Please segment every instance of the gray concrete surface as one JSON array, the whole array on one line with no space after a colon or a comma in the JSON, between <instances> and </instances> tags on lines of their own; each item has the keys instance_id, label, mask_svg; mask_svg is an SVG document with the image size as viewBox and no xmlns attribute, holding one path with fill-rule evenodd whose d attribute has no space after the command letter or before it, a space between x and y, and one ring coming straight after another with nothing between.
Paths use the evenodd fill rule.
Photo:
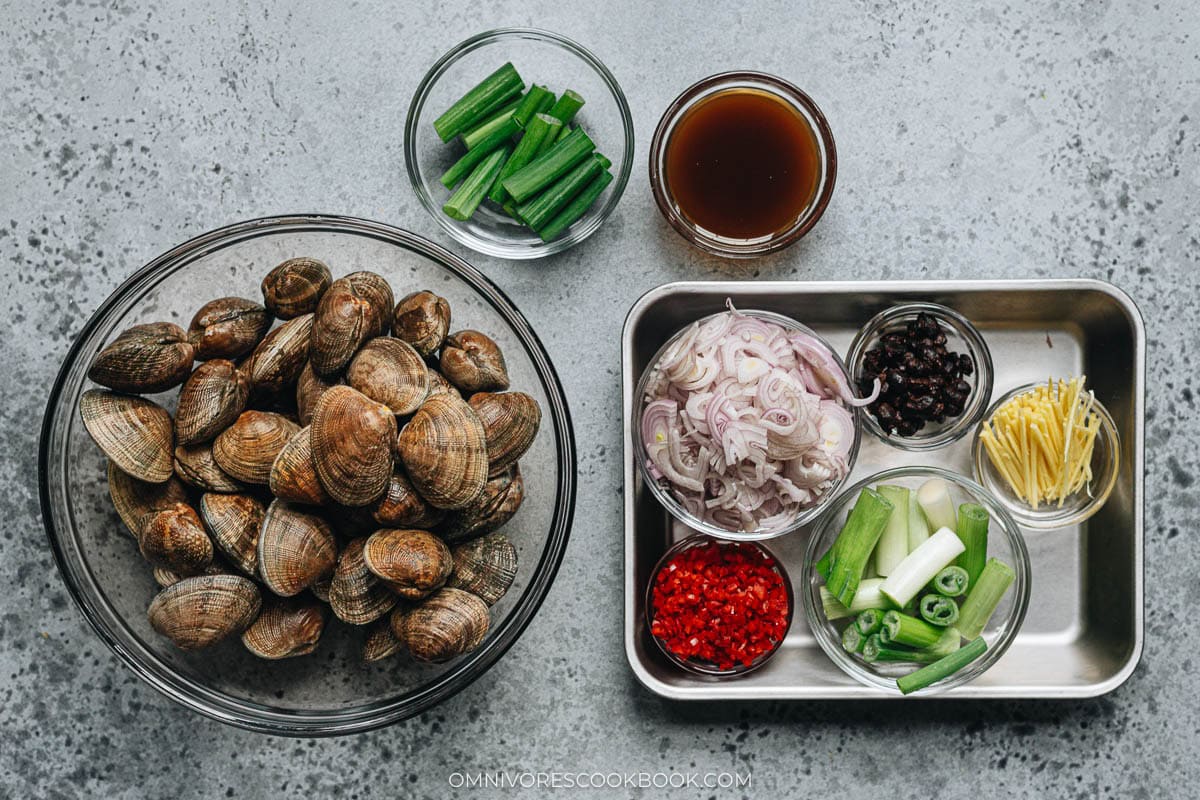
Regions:
<instances>
[{"instance_id":1,"label":"gray concrete surface","mask_svg":"<svg viewBox=\"0 0 1200 800\"><path fill-rule=\"evenodd\" d=\"M1195 611L1198 450L1196 370L1199 366L1200 28L1191 2L771 3L688 4L499 2L410 5L400 2L3 2L0 9L0 242L6 276L0 302L0 450L0 797L512 796L512 791L451 790L450 773L481 770L736 771L753 774L752 790L685 789L678 796L826 796L833 791L885 798L952 797L1196 797L1199 745ZM437 55L471 32L508 24L544 26L582 40L606 61L626 88L636 120L639 163L616 217L588 243L546 263L504 263L464 253L514 297L555 358L570 396L579 445L581 490L571 547L547 603L518 645L474 686L430 713L383 731L340 740L292 741L243 733L189 714L136 681L87 628L62 587L43 537L36 494L35 442L46 391L75 331L122 278L168 247L219 224L270 213L319 210L381 219L445 241L402 177L401 125L415 83ZM647 694L632 679L621 646L618 335L625 311L642 292L664 281L735 276L807 279L1090 276L1114 280L1142 305L1149 333L1147 480L1147 641L1144 661L1127 685L1103 699L1071 703L674 705ZM731 265L691 251L657 216L642 165L657 115L679 90L705 74L741 66L776 72L802 85L824 108L836 133L842 162L837 191L825 219L805 241L776 258ZM565 796L658 796L657 791L560 791Z\"/></svg>"}]
</instances>

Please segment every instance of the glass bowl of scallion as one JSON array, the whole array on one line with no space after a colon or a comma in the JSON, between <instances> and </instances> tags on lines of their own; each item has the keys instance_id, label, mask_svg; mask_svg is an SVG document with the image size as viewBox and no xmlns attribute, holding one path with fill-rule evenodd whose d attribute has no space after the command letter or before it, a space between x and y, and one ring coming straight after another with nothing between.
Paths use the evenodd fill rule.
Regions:
<instances>
[{"instance_id":1,"label":"glass bowl of scallion","mask_svg":"<svg viewBox=\"0 0 1200 800\"><path fill-rule=\"evenodd\" d=\"M615 210L631 172L634 147L632 116L626 98L611 71L587 49L560 34L529 28L505 28L478 34L456 45L433 65L415 91L406 122L404 147L407 172L420 203L453 239L482 254L509 259L535 259L563 251L593 235Z\"/></svg>"},{"instance_id":2,"label":"glass bowl of scallion","mask_svg":"<svg viewBox=\"0 0 1200 800\"><path fill-rule=\"evenodd\" d=\"M885 693L922 696L950 691L980 679L1003 656L1022 626L1030 598L1030 560L1021 529L1006 509L990 492L965 476L938 467L912 466L886 470L862 480L836 498L813 529L806 551L801 593L809 626L822 649L849 677Z\"/></svg>"}]
</instances>

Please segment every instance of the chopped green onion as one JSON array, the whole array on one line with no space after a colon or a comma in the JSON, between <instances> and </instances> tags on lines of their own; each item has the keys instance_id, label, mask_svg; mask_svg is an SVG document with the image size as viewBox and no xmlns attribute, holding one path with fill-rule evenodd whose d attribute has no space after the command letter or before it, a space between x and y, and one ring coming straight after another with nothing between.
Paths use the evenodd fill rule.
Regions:
<instances>
[{"instance_id":1,"label":"chopped green onion","mask_svg":"<svg viewBox=\"0 0 1200 800\"><path fill-rule=\"evenodd\" d=\"M920 617L931 625L942 627L947 627L955 624L959 617L959 609L957 603L952 599L940 594L925 594L921 599L918 606Z\"/></svg>"},{"instance_id":2,"label":"chopped green onion","mask_svg":"<svg viewBox=\"0 0 1200 800\"><path fill-rule=\"evenodd\" d=\"M539 237L545 242L551 241L584 215L588 209L600 196L608 185L613 179L613 175L606 170L602 172L597 176L539 232Z\"/></svg>"},{"instance_id":3,"label":"chopped green onion","mask_svg":"<svg viewBox=\"0 0 1200 800\"><path fill-rule=\"evenodd\" d=\"M873 562L875 570L879 575L886 577L908 554L908 526L910 495L910 490L904 487L888 485L880 485L875 489L893 505L892 512L876 546Z\"/></svg>"},{"instance_id":4,"label":"chopped green onion","mask_svg":"<svg viewBox=\"0 0 1200 800\"><path fill-rule=\"evenodd\" d=\"M495 150L479 163L459 188L443 206L443 212L454 219L465 221L473 215L497 176L504 162L512 150L506 147Z\"/></svg>"},{"instance_id":5,"label":"chopped green onion","mask_svg":"<svg viewBox=\"0 0 1200 800\"><path fill-rule=\"evenodd\" d=\"M981 638L976 638L964 647L916 671L897 680L897 685L902 694L906 695L927 687L955 673L980 656L986 651L986 642Z\"/></svg>"},{"instance_id":6,"label":"chopped green onion","mask_svg":"<svg viewBox=\"0 0 1200 800\"><path fill-rule=\"evenodd\" d=\"M549 115L561 120L565 126L572 121L579 110L586 103L581 95L572 90L568 89L555 102L548 112Z\"/></svg>"},{"instance_id":7,"label":"chopped green onion","mask_svg":"<svg viewBox=\"0 0 1200 800\"><path fill-rule=\"evenodd\" d=\"M903 608L945 567L949 565L965 548L952 529L942 528L906 557L886 579L881 591L897 608Z\"/></svg>"},{"instance_id":8,"label":"chopped green onion","mask_svg":"<svg viewBox=\"0 0 1200 800\"><path fill-rule=\"evenodd\" d=\"M868 636L878 632L882 626L885 612L879 609L869 609L860 613L856 618L854 624L864 636Z\"/></svg>"},{"instance_id":9,"label":"chopped green onion","mask_svg":"<svg viewBox=\"0 0 1200 800\"><path fill-rule=\"evenodd\" d=\"M493 152L509 142L513 134L520 129L513 117L507 117L502 125L477 144L475 148L468 151L440 177L441 183L448 188L452 188L472 171L477 164L486 158Z\"/></svg>"},{"instance_id":10,"label":"chopped green onion","mask_svg":"<svg viewBox=\"0 0 1200 800\"><path fill-rule=\"evenodd\" d=\"M552 147L565 135L569 132L567 126L559 119L546 113L547 120L547 124L550 125L550 129L534 154L535 158L540 156L546 152Z\"/></svg>"},{"instance_id":11,"label":"chopped green onion","mask_svg":"<svg viewBox=\"0 0 1200 800\"><path fill-rule=\"evenodd\" d=\"M581 161L588 157L595 149L593 142L581 128L577 128L566 138L556 143L547 151L504 180L502 184L518 203L522 203L566 173Z\"/></svg>"},{"instance_id":12,"label":"chopped green onion","mask_svg":"<svg viewBox=\"0 0 1200 800\"><path fill-rule=\"evenodd\" d=\"M520 100L516 99L506 104L495 114L468 131L462 134L462 140L467 149L472 149L489 136L508 119L513 117Z\"/></svg>"},{"instance_id":13,"label":"chopped green onion","mask_svg":"<svg viewBox=\"0 0 1200 800\"><path fill-rule=\"evenodd\" d=\"M909 508L908 551L911 552L921 545L930 537L931 533L929 525L917 499L914 497L910 499Z\"/></svg>"},{"instance_id":14,"label":"chopped green onion","mask_svg":"<svg viewBox=\"0 0 1200 800\"><path fill-rule=\"evenodd\" d=\"M956 517L954 506L950 496L949 485L943 478L932 478L921 485L917 492L917 501L923 511L931 529L935 531L941 528L955 529Z\"/></svg>"},{"instance_id":15,"label":"chopped green onion","mask_svg":"<svg viewBox=\"0 0 1200 800\"><path fill-rule=\"evenodd\" d=\"M947 597L955 598L965 594L970 585L969 577L965 569L959 566L951 565L940 571L931 582L930 586L936 592Z\"/></svg>"},{"instance_id":16,"label":"chopped green onion","mask_svg":"<svg viewBox=\"0 0 1200 800\"><path fill-rule=\"evenodd\" d=\"M561 122L544 114L534 115L526 127L525 133L502 168L488 195L489 199L498 204L503 204L508 198L508 193L503 189L502 180L512 174L533 159L539 147L547 135L561 127Z\"/></svg>"},{"instance_id":17,"label":"chopped green onion","mask_svg":"<svg viewBox=\"0 0 1200 800\"><path fill-rule=\"evenodd\" d=\"M942 634L940 629L931 625L923 620L897 611L892 610L885 613L882 621L883 629L886 635L880 634L885 643L893 643L905 645L917 648L923 648L931 646L938 641Z\"/></svg>"},{"instance_id":18,"label":"chopped green onion","mask_svg":"<svg viewBox=\"0 0 1200 800\"><path fill-rule=\"evenodd\" d=\"M826 586L845 605L851 605L862 577L865 565L872 553L893 508L892 504L880 494L869 488L864 488L856 499L855 504L832 547L832 560Z\"/></svg>"},{"instance_id":19,"label":"chopped green onion","mask_svg":"<svg viewBox=\"0 0 1200 800\"><path fill-rule=\"evenodd\" d=\"M554 104L554 94L545 87L534 84L522 99L514 112L514 116L521 127L525 128L532 118L537 114L546 111Z\"/></svg>"},{"instance_id":20,"label":"chopped green onion","mask_svg":"<svg viewBox=\"0 0 1200 800\"><path fill-rule=\"evenodd\" d=\"M1010 566L995 558L991 558L986 563L978 579L973 585L966 599L960 609L959 621L957 625L964 638L970 639L980 635L1015 578L1015 574Z\"/></svg>"},{"instance_id":21,"label":"chopped green onion","mask_svg":"<svg viewBox=\"0 0 1200 800\"><path fill-rule=\"evenodd\" d=\"M867 639L854 625L850 625L843 630L841 638L843 648L850 653L861 653L865 644Z\"/></svg>"},{"instance_id":22,"label":"chopped green onion","mask_svg":"<svg viewBox=\"0 0 1200 800\"><path fill-rule=\"evenodd\" d=\"M930 663L941 657L927 650L917 650L899 647L892 647L883 641L881 634L875 634L867 638L862 650L863 659L868 663L886 662Z\"/></svg>"},{"instance_id":23,"label":"chopped green onion","mask_svg":"<svg viewBox=\"0 0 1200 800\"><path fill-rule=\"evenodd\" d=\"M973 585L983 570L987 557L989 514L985 508L975 503L964 503L959 506L956 532L964 544L965 550L956 560L955 564L967 571L969 584Z\"/></svg>"},{"instance_id":24,"label":"chopped green onion","mask_svg":"<svg viewBox=\"0 0 1200 800\"><path fill-rule=\"evenodd\" d=\"M555 215L605 167L594 153L591 158L587 158L554 183L525 203L518 205L517 214L527 225L536 231L541 229Z\"/></svg>"},{"instance_id":25,"label":"chopped green onion","mask_svg":"<svg viewBox=\"0 0 1200 800\"><path fill-rule=\"evenodd\" d=\"M886 609L891 606L886 599L880 594L879 589L883 582L883 578L866 578L861 581L852 603L849 607L845 606L833 596L826 586L818 587L825 617L831 621L854 616L868 609Z\"/></svg>"},{"instance_id":26,"label":"chopped green onion","mask_svg":"<svg viewBox=\"0 0 1200 800\"><path fill-rule=\"evenodd\" d=\"M524 89L524 82L511 62L502 66L466 93L432 123L442 142L448 142L455 136L467 130L493 112Z\"/></svg>"}]
</instances>

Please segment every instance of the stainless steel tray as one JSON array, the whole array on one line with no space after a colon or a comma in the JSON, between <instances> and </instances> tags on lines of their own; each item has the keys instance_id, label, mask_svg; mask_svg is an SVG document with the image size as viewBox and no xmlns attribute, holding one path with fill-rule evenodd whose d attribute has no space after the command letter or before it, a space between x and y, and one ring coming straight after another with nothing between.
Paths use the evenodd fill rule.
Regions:
<instances>
[{"instance_id":1,"label":"stainless steel tray","mask_svg":"<svg viewBox=\"0 0 1200 800\"><path fill-rule=\"evenodd\" d=\"M818 330L844 355L856 331L875 313L895 303L925 298L953 307L973 321L985 336L995 363L995 396L1023 383L1082 371L1117 423L1122 446L1119 482L1104 508L1084 524L1051 531L1024 530L1032 561L1032 597L1024 626L1006 655L977 681L934 697L967 698L1080 698L1105 694L1123 683L1137 666L1143 648L1143 455L1145 334L1140 312L1128 296L1108 283L1089 280L1025 280L1017 281L893 282L683 282L664 285L647 293L630 310L623 331L625 570L625 645L629 663L640 682L658 695L681 700L752 699L885 698L843 674L820 650L799 610L781 650L765 667L737 680L703 680L672 667L652 643L644 625L644 594L651 570L664 549L688 531L670 518L640 482L631 440L637 378L670 333L702 316L721 310L728 296L740 307L764 309L786 314ZM971 475L970 437L928 454L898 451L866 434L850 483L885 467L932 462ZM799 582L806 534L802 531L768 543Z\"/></svg>"}]
</instances>

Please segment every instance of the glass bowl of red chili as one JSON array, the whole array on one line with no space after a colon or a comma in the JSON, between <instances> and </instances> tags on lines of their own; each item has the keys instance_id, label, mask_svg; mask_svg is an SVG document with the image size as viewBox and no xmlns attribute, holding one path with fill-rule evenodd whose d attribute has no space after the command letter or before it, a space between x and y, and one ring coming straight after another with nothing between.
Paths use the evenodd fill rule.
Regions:
<instances>
[{"instance_id":1,"label":"glass bowl of red chili","mask_svg":"<svg viewBox=\"0 0 1200 800\"><path fill-rule=\"evenodd\" d=\"M743 675L764 665L780 647L790 627L795 603L791 581L779 560L764 546L756 542L732 542L697 533L671 546L655 566L646 596L647 631L665 656L680 668L698 675L723 678Z\"/></svg>"}]
</instances>

